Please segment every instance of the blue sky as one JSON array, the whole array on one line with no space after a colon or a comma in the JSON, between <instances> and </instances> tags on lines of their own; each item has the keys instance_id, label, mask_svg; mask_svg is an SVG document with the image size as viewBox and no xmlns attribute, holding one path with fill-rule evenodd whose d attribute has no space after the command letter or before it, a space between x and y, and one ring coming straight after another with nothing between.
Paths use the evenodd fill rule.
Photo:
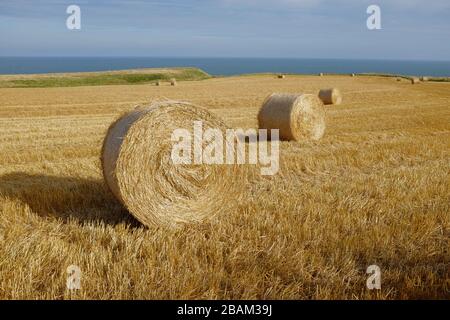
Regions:
<instances>
[{"instance_id":1,"label":"blue sky","mask_svg":"<svg viewBox=\"0 0 450 320\"><path fill-rule=\"evenodd\" d=\"M44 0L40 1L24 0L0 0L0 56L168 56L229 57L286 57L319 58L398 59L434 60L450 60L450 1L444 0L238 0L157 0L153 1L133 0L101 0L97 1L77 0ZM382 12L382 30L369 31L366 26L367 7L372 4L380 5ZM81 6L81 30L73 31L66 29L66 9L71 3Z\"/></svg>"}]
</instances>

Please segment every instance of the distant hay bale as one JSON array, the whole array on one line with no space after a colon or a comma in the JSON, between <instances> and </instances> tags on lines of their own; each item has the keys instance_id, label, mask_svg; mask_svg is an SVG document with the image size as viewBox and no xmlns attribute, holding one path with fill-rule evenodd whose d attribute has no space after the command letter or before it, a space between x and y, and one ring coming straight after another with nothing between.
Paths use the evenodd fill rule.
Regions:
<instances>
[{"instance_id":1,"label":"distant hay bale","mask_svg":"<svg viewBox=\"0 0 450 320\"><path fill-rule=\"evenodd\" d=\"M171 86L177 86L177 82L176 79L171 79Z\"/></svg>"},{"instance_id":2,"label":"distant hay bale","mask_svg":"<svg viewBox=\"0 0 450 320\"><path fill-rule=\"evenodd\" d=\"M323 104L317 96L310 94L290 94L274 93L267 98L259 112L258 117L259 129L280 129L280 139L285 140L291 140L300 141L309 139L318 140L322 138L325 132L326 127L325 118L325 112Z\"/></svg>"},{"instance_id":3,"label":"distant hay bale","mask_svg":"<svg viewBox=\"0 0 450 320\"><path fill-rule=\"evenodd\" d=\"M319 95L318 95L321 101L326 105L339 105L341 104L343 99L340 90L336 88L331 88L333 89L324 89L320 90Z\"/></svg>"},{"instance_id":4,"label":"distant hay bale","mask_svg":"<svg viewBox=\"0 0 450 320\"><path fill-rule=\"evenodd\" d=\"M416 77L412 77L411 79L411 83L413 84L417 84L420 83L420 79Z\"/></svg>"},{"instance_id":5,"label":"distant hay bale","mask_svg":"<svg viewBox=\"0 0 450 320\"><path fill-rule=\"evenodd\" d=\"M174 229L186 224L201 222L217 213L229 211L244 189L243 165L174 164L172 160L172 148L175 142L171 140L174 129L186 129L193 134L194 121L202 121L204 130L212 128L224 131L227 127L222 121L207 111L187 103L174 101L153 102L149 107L140 107L124 115L111 125L104 140L101 159L104 177L108 186L117 199L142 223L147 226L161 226Z\"/></svg>"},{"instance_id":6,"label":"distant hay bale","mask_svg":"<svg viewBox=\"0 0 450 320\"><path fill-rule=\"evenodd\" d=\"M427 77L423 76L423 78L422 76L420 80L423 82L428 82L429 81L429 77Z\"/></svg>"},{"instance_id":7,"label":"distant hay bale","mask_svg":"<svg viewBox=\"0 0 450 320\"><path fill-rule=\"evenodd\" d=\"M155 84L157 86L161 86L161 81L158 80Z\"/></svg>"},{"instance_id":8,"label":"distant hay bale","mask_svg":"<svg viewBox=\"0 0 450 320\"><path fill-rule=\"evenodd\" d=\"M285 79L286 76L283 74L281 74L277 76L279 77L277 78L281 79Z\"/></svg>"},{"instance_id":9,"label":"distant hay bale","mask_svg":"<svg viewBox=\"0 0 450 320\"><path fill-rule=\"evenodd\" d=\"M319 73L319 76L322 76L320 77L324 76L324 73Z\"/></svg>"},{"instance_id":10,"label":"distant hay bale","mask_svg":"<svg viewBox=\"0 0 450 320\"><path fill-rule=\"evenodd\" d=\"M356 74L353 73L352 72L351 77L356 77Z\"/></svg>"}]
</instances>

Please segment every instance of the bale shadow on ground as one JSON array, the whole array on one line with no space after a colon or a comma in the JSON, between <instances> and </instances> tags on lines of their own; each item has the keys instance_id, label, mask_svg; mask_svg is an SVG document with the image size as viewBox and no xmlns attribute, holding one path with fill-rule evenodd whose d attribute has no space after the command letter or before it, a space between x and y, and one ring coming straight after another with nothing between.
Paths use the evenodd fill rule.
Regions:
<instances>
[{"instance_id":1,"label":"bale shadow on ground","mask_svg":"<svg viewBox=\"0 0 450 320\"><path fill-rule=\"evenodd\" d=\"M27 205L33 212L42 217L51 217L61 219L66 222L71 221L77 221L82 224L91 223L103 223L109 225L115 225L125 223L133 227L141 227L142 225L130 214L126 210L114 197L105 184L100 180L86 179L82 178L53 176L40 174L31 174L20 172L16 172L0 176L0 198L8 198L12 200L17 200Z\"/></svg>"}]
</instances>

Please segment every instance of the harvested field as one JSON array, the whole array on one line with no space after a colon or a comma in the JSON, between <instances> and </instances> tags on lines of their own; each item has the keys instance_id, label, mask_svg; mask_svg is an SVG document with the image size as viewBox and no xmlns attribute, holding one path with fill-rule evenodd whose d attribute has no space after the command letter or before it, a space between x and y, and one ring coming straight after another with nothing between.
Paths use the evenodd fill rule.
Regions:
<instances>
[{"instance_id":1,"label":"harvested field","mask_svg":"<svg viewBox=\"0 0 450 320\"><path fill-rule=\"evenodd\" d=\"M0 299L257 299L391 299L450 298L450 82L425 82L413 87L409 81L396 82L396 78L369 76L290 76L281 82L273 74L178 82L178 86L148 84L38 88L0 88ZM273 177L249 176L249 197L239 200L238 209L231 214L219 215L205 224L174 231L145 227L129 215L110 192L103 181L100 158L103 139L110 124L122 113L159 97L187 101L206 107L233 128L257 128L257 114L265 97L274 92L317 94L318 89L338 87L344 96L343 105L326 107L327 131L320 141L280 142L280 172ZM382 290L369 291L366 286L366 268L378 264L382 273ZM66 289L67 269L68 265L78 265L82 271L81 290L70 292Z\"/></svg>"}]
</instances>

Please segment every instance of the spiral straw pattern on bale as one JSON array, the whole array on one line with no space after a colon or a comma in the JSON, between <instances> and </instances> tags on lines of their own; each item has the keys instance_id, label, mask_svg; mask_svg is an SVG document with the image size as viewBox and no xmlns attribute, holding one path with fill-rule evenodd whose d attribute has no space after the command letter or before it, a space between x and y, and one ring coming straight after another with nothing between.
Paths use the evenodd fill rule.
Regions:
<instances>
[{"instance_id":1,"label":"spiral straw pattern on bale","mask_svg":"<svg viewBox=\"0 0 450 320\"><path fill-rule=\"evenodd\" d=\"M335 88L331 88L333 89L324 89L320 90L319 95L320 100L326 105L339 105L341 104L343 99L340 90Z\"/></svg>"},{"instance_id":2,"label":"spiral straw pattern on bale","mask_svg":"<svg viewBox=\"0 0 450 320\"><path fill-rule=\"evenodd\" d=\"M194 137L193 128L194 121L203 121L203 130L210 128L219 129L224 133L227 128L222 121L205 110L186 103L173 101L156 102L148 107L136 109L122 116L110 126L103 145L102 156L103 173L108 186L117 199L144 225L177 228L185 224L198 223L220 212L225 212L231 209L233 203L236 203L244 189L244 176L243 166L235 165L173 164L171 156L174 143L171 139L174 129L188 129L192 134L192 140L199 137Z\"/></svg>"},{"instance_id":3,"label":"spiral straw pattern on bale","mask_svg":"<svg viewBox=\"0 0 450 320\"><path fill-rule=\"evenodd\" d=\"M310 94L286 94L274 93L267 98L259 112L258 117L259 129L280 129L280 139L285 140L293 140L300 141L309 139L318 140L322 138L325 132L326 127L325 118L325 112L323 104L317 96Z\"/></svg>"}]
</instances>

